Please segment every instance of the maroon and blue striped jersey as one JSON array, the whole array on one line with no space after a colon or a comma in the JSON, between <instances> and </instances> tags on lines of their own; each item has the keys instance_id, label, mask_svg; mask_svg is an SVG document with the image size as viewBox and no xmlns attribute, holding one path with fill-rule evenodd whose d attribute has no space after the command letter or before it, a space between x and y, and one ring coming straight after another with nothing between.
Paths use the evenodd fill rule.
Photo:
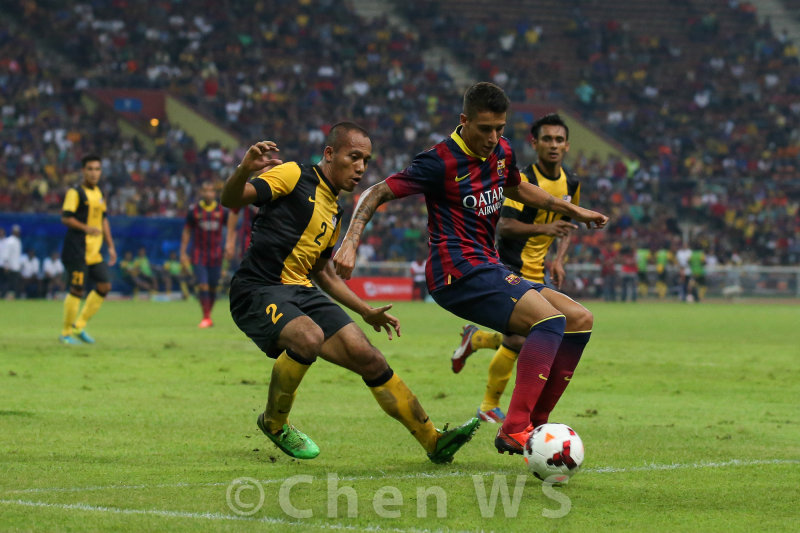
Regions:
<instances>
[{"instance_id":1,"label":"maroon and blue striped jersey","mask_svg":"<svg viewBox=\"0 0 800 533\"><path fill-rule=\"evenodd\" d=\"M193 265L216 267L222 265L223 251L223 233L226 227L228 211L215 201L208 205L201 201L190 207L186 217L186 224L191 230L192 248L191 259Z\"/></svg>"},{"instance_id":2,"label":"maroon and blue striped jersey","mask_svg":"<svg viewBox=\"0 0 800 533\"><path fill-rule=\"evenodd\" d=\"M460 125L450 137L416 156L409 167L387 178L386 183L397 198L419 193L424 194L428 212L428 229L430 237L430 249L426 270L426 279L430 292L443 287L460 278L476 267L488 263L501 264L495 245L495 229L504 197L503 188L518 186L521 180L514 153L507 139L502 137L489 157L481 158L469 149L460 135Z\"/></svg>"}]
</instances>

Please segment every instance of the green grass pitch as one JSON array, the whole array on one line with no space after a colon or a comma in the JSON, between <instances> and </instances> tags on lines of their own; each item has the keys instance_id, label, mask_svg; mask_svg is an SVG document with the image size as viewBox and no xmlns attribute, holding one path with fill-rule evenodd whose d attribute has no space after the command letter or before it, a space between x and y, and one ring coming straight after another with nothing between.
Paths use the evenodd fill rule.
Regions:
<instances>
[{"instance_id":1,"label":"green grass pitch","mask_svg":"<svg viewBox=\"0 0 800 533\"><path fill-rule=\"evenodd\" d=\"M59 346L61 302L2 302L0 346L0 531L319 531L328 530L377 531L795 531L800 499L800 312L796 306L781 304L588 303L596 318L593 337L569 389L550 419L574 426L587 446L584 466L568 486L545 488L526 472L521 458L497 454L492 444L497 426L484 424L451 465L434 465L400 424L384 415L359 377L320 360L309 372L299 391L291 421L314 438L323 452L315 461L291 461L258 432L254 420L265 402L270 363L231 322L225 301L217 303L212 330L198 330L199 306L193 302L108 301L89 324L96 346ZM433 304L403 303L393 309L402 322L402 337L391 341L371 330L367 333L419 398L437 426L461 423L473 415L483 393L489 350L474 354L460 375L451 374L449 361L463 322Z\"/></svg>"}]
</instances>

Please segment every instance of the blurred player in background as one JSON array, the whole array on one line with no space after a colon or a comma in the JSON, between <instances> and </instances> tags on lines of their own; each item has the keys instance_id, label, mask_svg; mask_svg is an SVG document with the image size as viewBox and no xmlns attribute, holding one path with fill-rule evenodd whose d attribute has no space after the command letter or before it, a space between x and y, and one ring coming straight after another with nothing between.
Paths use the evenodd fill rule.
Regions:
<instances>
[{"instance_id":1,"label":"blurred player in background","mask_svg":"<svg viewBox=\"0 0 800 533\"><path fill-rule=\"evenodd\" d=\"M530 207L557 213L602 228L609 219L602 214L579 207L521 179L513 150L503 135L510 103L503 90L491 83L480 82L465 92L460 122L450 137L415 157L410 166L368 189L361 196L342 244L334 259L338 274L348 280L354 267L361 233L379 206L388 201L419 193L424 194L427 206L430 252L426 270L429 292L439 305L460 317L498 331L525 337L517 362L517 378L507 415L495 438L495 446L500 453L520 454L535 426L547 419L548 408L559 387L567 380L567 366L553 363L569 359L558 355L567 322L565 314L581 316L567 310L578 305L562 294L520 277L502 264L495 247L495 230L504 198L510 198ZM554 163L559 151L554 143L547 153L547 161ZM569 331L584 331L571 326Z\"/></svg>"},{"instance_id":2,"label":"blurred player in background","mask_svg":"<svg viewBox=\"0 0 800 533\"><path fill-rule=\"evenodd\" d=\"M109 223L106 217L106 204L98 184L102 171L100 158L95 155L87 155L81 161L82 183L68 190L62 206L62 222L68 229L64 239L62 251L62 260L70 289L64 300L62 331L59 340L65 344L94 343L94 339L84 330L90 319L100 308L111 287L109 267L116 263L117 257ZM79 310L87 275L89 279L95 283L95 288L89 293L79 314ZM103 242L107 245L109 259L107 264L101 253Z\"/></svg>"},{"instance_id":3,"label":"blurred player in background","mask_svg":"<svg viewBox=\"0 0 800 533\"><path fill-rule=\"evenodd\" d=\"M299 459L311 459L319 455L319 448L308 436L290 424L288 419L298 387L310 366L319 357L356 373L361 377L385 412L403 424L423 447L433 463L446 463L470 439L480 423L477 417L450 431L437 430L415 396L345 311L319 290L357 313L378 332L383 328L391 340L393 328L400 335L398 319L386 313L392 305L373 308L354 294L334 271L329 259L340 232L342 210L338 202L338 192L353 190L362 177L371 158L372 146L367 132L355 123L343 122L333 126L327 137L320 165L307 166L292 162L278 165L250 180L250 175L281 162L269 154L277 149L275 143L265 140L250 147L234 174L229 177L223 190L222 202L231 209L253 204L261 208L252 228L252 242L232 281L230 295L231 314L238 327L268 356L276 359L272 370L266 409L257 418L257 426L284 453Z\"/></svg>"},{"instance_id":4,"label":"blurred player in background","mask_svg":"<svg viewBox=\"0 0 800 533\"><path fill-rule=\"evenodd\" d=\"M182 233L180 253L181 261L184 265L191 265L195 279L195 292L201 306L203 318L198 325L199 329L213 326L211 314L215 301L217 288L222 272L223 250L223 235L228 219L228 212L216 199L215 185L208 180L202 184L200 200L189 208ZM188 251L190 240L192 245L191 259Z\"/></svg>"},{"instance_id":5,"label":"blurred player in background","mask_svg":"<svg viewBox=\"0 0 800 533\"><path fill-rule=\"evenodd\" d=\"M548 210L530 207L506 197L497 226L497 248L500 259L513 272L532 282L546 284L545 258L553 242L558 239L557 251L550 265L550 280L555 288L560 290L566 278L564 262L571 241L570 234L576 227L567 216ZM521 171L522 181L533 183L554 196L579 206L581 188L579 179L563 167L563 161L570 148L568 126L558 114L548 114L533 123L531 129L531 146L537 154L537 162ZM498 403L510 379L525 337L518 335L502 335L493 331L479 330L476 326L469 324L463 328L461 345L454 352L451 363L453 372L460 372L469 356L479 348L491 348L497 350L490 363L485 394L476 414L483 420L500 424L506 418ZM544 423L569 382L589 337L593 322L592 314L581 305L561 294L557 302L547 297L566 317L567 322L563 338L551 370L551 376L542 393L542 406L538 405L536 425Z\"/></svg>"}]
</instances>

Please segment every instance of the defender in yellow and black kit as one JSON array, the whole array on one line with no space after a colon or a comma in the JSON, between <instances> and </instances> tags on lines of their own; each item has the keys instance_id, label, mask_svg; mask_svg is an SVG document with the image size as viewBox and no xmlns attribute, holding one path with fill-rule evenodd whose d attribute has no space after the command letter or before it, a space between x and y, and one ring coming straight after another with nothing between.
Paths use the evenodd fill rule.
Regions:
<instances>
[{"instance_id":1,"label":"defender in yellow and black kit","mask_svg":"<svg viewBox=\"0 0 800 533\"><path fill-rule=\"evenodd\" d=\"M443 432L437 430L412 392L390 367L385 359L344 311L322 292L356 312L377 331L384 329L391 339L393 330L399 335L399 321L387 313L390 305L375 309L355 295L334 271L329 259L339 235L342 211L336 200L340 191L352 191L363 176L373 151L367 131L352 122L335 124L328 135L320 165L308 166L292 162L278 165L248 181L253 172L281 162L269 156L278 147L269 140L252 145L223 189L222 202L228 208L238 208L251 203L260 207L253 224L251 243L231 283L230 296L231 313L238 327L270 357L276 358L272 371L266 408L258 417L257 425L270 440L286 454L299 459L311 459L319 455L319 448L309 437L290 424L288 418L297 389L305 373L318 356L360 375L386 413L401 422L426 450L431 461L438 463L450 462L455 452L472 437L479 424L477 417L452 430Z\"/></svg>"},{"instance_id":2,"label":"defender in yellow and black kit","mask_svg":"<svg viewBox=\"0 0 800 533\"><path fill-rule=\"evenodd\" d=\"M98 311L111 287L109 269L116 261L116 252L111 234L110 226L106 217L106 204L98 184L102 171L100 157L89 154L82 159L82 180L81 184L68 190L62 206L62 221L68 228L62 248L62 259L69 289L64 301L63 324L59 340L65 344L95 343L85 330L85 327L90 318ZM82 310L78 313L87 278L95 283L95 287L87 297ZM104 241L107 245L109 256L108 265L104 260L101 250Z\"/></svg>"}]
</instances>

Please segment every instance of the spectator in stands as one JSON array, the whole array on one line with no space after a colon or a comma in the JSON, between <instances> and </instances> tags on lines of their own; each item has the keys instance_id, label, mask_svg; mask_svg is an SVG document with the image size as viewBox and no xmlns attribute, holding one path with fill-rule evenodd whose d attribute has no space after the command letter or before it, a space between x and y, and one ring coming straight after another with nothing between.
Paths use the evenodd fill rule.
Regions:
<instances>
[{"instance_id":1,"label":"spectator in stands","mask_svg":"<svg viewBox=\"0 0 800 533\"><path fill-rule=\"evenodd\" d=\"M41 263L36 254L34 249L30 248L24 256L22 256L20 264L20 294L29 299L35 299L41 297Z\"/></svg>"},{"instance_id":2,"label":"spectator in stands","mask_svg":"<svg viewBox=\"0 0 800 533\"><path fill-rule=\"evenodd\" d=\"M0 297L4 296L7 280L7 273L5 265L6 243L7 235L4 227L0 227Z\"/></svg>"},{"instance_id":3,"label":"spectator in stands","mask_svg":"<svg viewBox=\"0 0 800 533\"><path fill-rule=\"evenodd\" d=\"M124 282L129 285L132 291L132 297L134 301L138 299L139 291L142 290L149 292L151 291L151 284L141 276L139 267L131 251L126 251L120 265L121 276Z\"/></svg>"},{"instance_id":4,"label":"spectator in stands","mask_svg":"<svg viewBox=\"0 0 800 533\"><path fill-rule=\"evenodd\" d=\"M180 289L182 299L187 300L190 294L188 284L191 278L191 272L188 271L186 266L182 264L178 259L177 253L173 251L170 254L169 259L164 262L161 269L164 290L167 295L171 295L173 285L177 285Z\"/></svg>"},{"instance_id":5,"label":"spectator in stands","mask_svg":"<svg viewBox=\"0 0 800 533\"><path fill-rule=\"evenodd\" d=\"M620 279L621 301L625 302L629 299L633 302L637 302L637 290L638 268L636 253L634 249L628 246L624 246L621 250L621 268Z\"/></svg>"},{"instance_id":6,"label":"spectator in stands","mask_svg":"<svg viewBox=\"0 0 800 533\"><path fill-rule=\"evenodd\" d=\"M616 270L618 261L617 254L613 249L602 250L600 254L601 262L601 272L603 291L603 301L610 302L616 301L617 272Z\"/></svg>"},{"instance_id":7,"label":"spectator in stands","mask_svg":"<svg viewBox=\"0 0 800 533\"><path fill-rule=\"evenodd\" d=\"M21 278L22 244L20 239L21 229L19 225L15 224L11 228L11 233L5 240L3 265L5 269L6 283L5 289L6 291L5 296L12 298L21 296Z\"/></svg>"},{"instance_id":8,"label":"spectator in stands","mask_svg":"<svg viewBox=\"0 0 800 533\"><path fill-rule=\"evenodd\" d=\"M146 286L151 299L158 287L157 281L155 273L147 256L147 251L145 247L141 247L138 251L134 264L142 287Z\"/></svg>"},{"instance_id":9,"label":"spectator in stands","mask_svg":"<svg viewBox=\"0 0 800 533\"><path fill-rule=\"evenodd\" d=\"M679 281L678 286L680 300L684 302L693 302L695 299L695 287L692 276L691 269L689 262L692 254L692 251L687 242L683 242L675 255L678 268L678 276Z\"/></svg>"},{"instance_id":10,"label":"spectator in stands","mask_svg":"<svg viewBox=\"0 0 800 533\"><path fill-rule=\"evenodd\" d=\"M410 269L413 284L412 293L412 299L417 300L425 300L428 293L425 273L427 258L427 251L424 249L419 249L414 260L411 262Z\"/></svg>"},{"instance_id":11,"label":"spectator in stands","mask_svg":"<svg viewBox=\"0 0 800 533\"><path fill-rule=\"evenodd\" d=\"M701 246L696 242L692 248L689 260L689 267L694 287L694 301L699 302L705 298L705 293L707 289L706 270L706 255Z\"/></svg>"},{"instance_id":12,"label":"spectator in stands","mask_svg":"<svg viewBox=\"0 0 800 533\"><path fill-rule=\"evenodd\" d=\"M640 297L645 298L651 293L651 270L654 266L655 259L646 241L642 239L639 246L636 250L636 254L638 285L638 293Z\"/></svg>"},{"instance_id":13,"label":"spectator in stands","mask_svg":"<svg viewBox=\"0 0 800 533\"><path fill-rule=\"evenodd\" d=\"M43 296L49 299L57 299L57 293L64 290L64 266L60 258L60 254L57 250L52 252L50 256L46 258L43 263Z\"/></svg>"}]
</instances>

